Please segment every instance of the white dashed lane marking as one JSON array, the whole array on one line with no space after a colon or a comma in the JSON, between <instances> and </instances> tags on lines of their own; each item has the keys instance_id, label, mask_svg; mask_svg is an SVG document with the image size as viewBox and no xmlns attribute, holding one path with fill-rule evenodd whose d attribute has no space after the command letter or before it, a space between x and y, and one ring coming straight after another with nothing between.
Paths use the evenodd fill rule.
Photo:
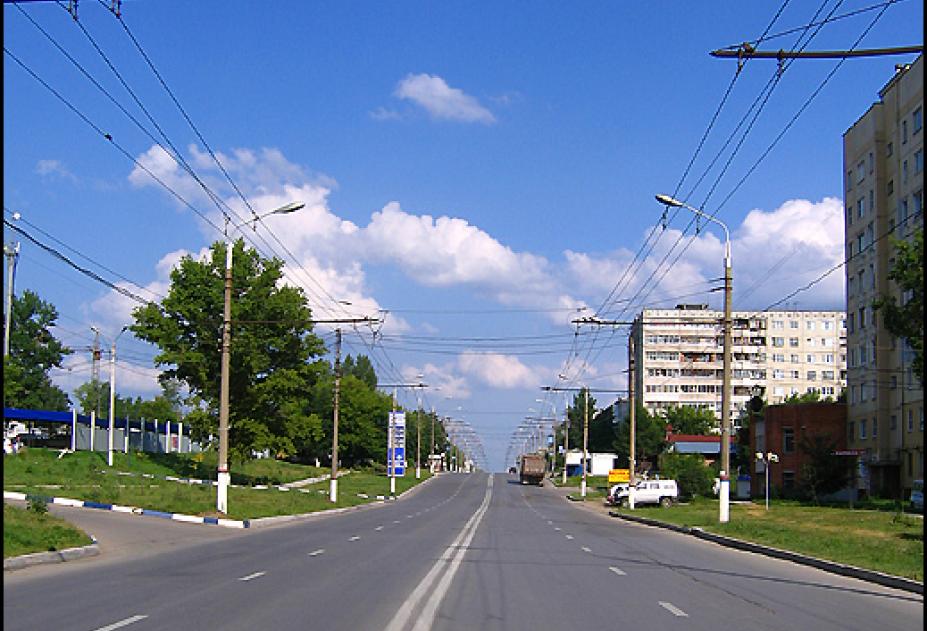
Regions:
<instances>
[{"instance_id":1,"label":"white dashed lane marking","mask_svg":"<svg viewBox=\"0 0 927 631\"><path fill-rule=\"evenodd\" d=\"M376 531L381 531L384 527L381 525L375 528Z\"/></svg>"},{"instance_id":2,"label":"white dashed lane marking","mask_svg":"<svg viewBox=\"0 0 927 631\"><path fill-rule=\"evenodd\" d=\"M239 578L238 580L243 581L249 581L251 580L259 577L265 575L265 572L261 571L263 572L257 572L244 577Z\"/></svg>"},{"instance_id":3,"label":"white dashed lane marking","mask_svg":"<svg viewBox=\"0 0 927 631\"><path fill-rule=\"evenodd\" d=\"M591 549L585 546L584 545L581 549L585 552L590 553L592 552Z\"/></svg>"},{"instance_id":4,"label":"white dashed lane marking","mask_svg":"<svg viewBox=\"0 0 927 631\"><path fill-rule=\"evenodd\" d=\"M360 539L360 536L353 536L348 540L351 541L356 541Z\"/></svg>"},{"instance_id":5,"label":"white dashed lane marking","mask_svg":"<svg viewBox=\"0 0 927 631\"><path fill-rule=\"evenodd\" d=\"M566 539L571 540L572 540L575 538L571 535L567 534L566 536L565 534Z\"/></svg>"},{"instance_id":6,"label":"white dashed lane marking","mask_svg":"<svg viewBox=\"0 0 927 631\"><path fill-rule=\"evenodd\" d=\"M688 617L688 614L668 602L659 601L659 605L664 608L671 612L674 616L681 617Z\"/></svg>"},{"instance_id":7,"label":"white dashed lane marking","mask_svg":"<svg viewBox=\"0 0 927 631\"><path fill-rule=\"evenodd\" d=\"M136 615L95 630L97 631L113 631L144 619L149 616L143 615Z\"/></svg>"},{"instance_id":8,"label":"white dashed lane marking","mask_svg":"<svg viewBox=\"0 0 927 631\"><path fill-rule=\"evenodd\" d=\"M619 576L625 576L626 574L624 571L616 567L609 567L609 570Z\"/></svg>"},{"instance_id":9,"label":"white dashed lane marking","mask_svg":"<svg viewBox=\"0 0 927 631\"><path fill-rule=\"evenodd\" d=\"M324 553L326 551L323 549L319 549L309 553L309 556L314 557L314 556L318 556Z\"/></svg>"}]
</instances>

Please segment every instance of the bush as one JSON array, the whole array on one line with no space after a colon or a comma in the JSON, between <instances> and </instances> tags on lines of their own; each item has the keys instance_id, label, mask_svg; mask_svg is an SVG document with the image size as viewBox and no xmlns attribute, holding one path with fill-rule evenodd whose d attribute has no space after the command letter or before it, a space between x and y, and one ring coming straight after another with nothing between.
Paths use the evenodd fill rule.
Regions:
<instances>
[{"instance_id":1,"label":"bush","mask_svg":"<svg viewBox=\"0 0 927 631\"><path fill-rule=\"evenodd\" d=\"M705 465L703 458L699 455L667 453L660 456L660 465L661 477L676 480L681 497L692 497L698 495L711 496L714 477L712 469Z\"/></svg>"},{"instance_id":2,"label":"bush","mask_svg":"<svg viewBox=\"0 0 927 631\"><path fill-rule=\"evenodd\" d=\"M38 515L44 515L48 512L47 499L43 497L32 496L28 498L28 509Z\"/></svg>"}]
</instances>

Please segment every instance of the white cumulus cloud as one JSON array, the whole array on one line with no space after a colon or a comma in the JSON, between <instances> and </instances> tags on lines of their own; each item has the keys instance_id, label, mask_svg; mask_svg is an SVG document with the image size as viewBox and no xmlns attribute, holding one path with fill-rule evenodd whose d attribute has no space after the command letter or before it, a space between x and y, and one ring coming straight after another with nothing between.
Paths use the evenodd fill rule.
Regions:
<instances>
[{"instance_id":1,"label":"white cumulus cloud","mask_svg":"<svg viewBox=\"0 0 927 631\"><path fill-rule=\"evenodd\" d=\"M494 123L496 119L490 111L480 104L478 100L459 89L450 87L442 77L422 73L415 75L411 74L400 81L395 90L394 95L399 98L409 100L425 109L433 118L467 122L477 122L487 124Z\"/></svg>"}]
</instances>

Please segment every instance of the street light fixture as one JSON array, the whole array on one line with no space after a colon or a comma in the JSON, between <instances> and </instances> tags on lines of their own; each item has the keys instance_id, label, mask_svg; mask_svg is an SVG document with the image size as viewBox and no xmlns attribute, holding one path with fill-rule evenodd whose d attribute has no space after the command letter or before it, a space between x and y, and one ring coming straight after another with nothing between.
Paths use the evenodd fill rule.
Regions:
<instances>
[{"instance_id":1,"label":"street light fixture","mask_svg":"<svg viewBox=\"0 0 927 631\"><path fill-rule=\"evenodd\" d=\"M765 507L768 512L769 509L769 486L770 464L779 461L778 455L773 452L761 453L763 452L756 452L755 456L757 460L764 463L765 477Z\"/></svg>"},{"instance_id":2,"label":"street light fixture","mask_svg":"<svg viewBox=\"0 0 927 631\"><path fill-rule=\"evenodd\" d=\"M725 223L701 210L666 195L656 194L657 201L668 206L686 208L697 215L717 224L723 229L725 238L724 261L724 306L723 329L723 350L721 444L721 461L719 503L719 522L724 523L729 522L730 481L730 421L731 393L731 358L732 336L731 327L732 263L729 231Z\"/></svg>"},{"instance_id":3,"label":"street light fixture","mask_svg":"<svg viewBox=\"0 0 927 631\"><path fill-rule=\"evenodd\" d=\"M123 333L128 329L128 325L122 327L120 331L111 342L110 371L109 415L108 441L107 456L107 463L109 467L113 466L114 421L115 417L114 407L115 401L115 373L116 351L116 342ZM105 338L96 326L91 326L91 330ZM91 433L95 428L91 426ZM128 425L125 431L128 432Z\"/></svg>"},{"instance_id":4,"label":"street light fixture","mask_svg":"<svg viewBox=\"0 0 927 631\"><path fill-rule=\"evenodd\" d=\"M226 255L223 326L220 385L219 436L219 450L217 470L217 511L228 515L228 488L231 481L228 466L228 454L230 363L231 325L232 262L234 245L229 235L231 217L225 213L224 235L226 240ZM250 223L255 231L258 220L271 215L292 213L304 207L304 202L293 202L260 215L255 215L250 219L231 228L238 229Z\"/></svg>"}]
</instances>

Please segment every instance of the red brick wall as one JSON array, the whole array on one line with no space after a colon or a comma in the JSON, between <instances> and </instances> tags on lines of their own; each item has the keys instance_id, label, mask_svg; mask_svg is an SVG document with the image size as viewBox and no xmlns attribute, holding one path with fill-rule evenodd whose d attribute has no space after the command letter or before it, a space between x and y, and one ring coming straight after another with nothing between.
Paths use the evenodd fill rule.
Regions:
<instances>
[{"instance_id":1,"label":"red brick wall","mask_svg":"<svg viewBox=\"0 0 927 631\"><path fill-rule=\"evenodd\" d=\"M771 464L770 475L770 488L783 489L784 472L789 471L794 472L795 487L800 486L802 465L807 458L801 451L800 445L804 436L824 435L836 440L837 449L847 449L846 430L847 416L846 405L842 403L807 403L801 404L766 406L765 411L765 420L766 452L770 451L779 455L779 462ZM755 466L751 466L751 488L754 496L762 496L765 492L765 474L755 472ZM794 433L794 450L790 453L784 453L783 428L792 428ZM751 423L750 434L751 453L757 452L756 444L755 425Z\"/></svg>"}]
</instances>

